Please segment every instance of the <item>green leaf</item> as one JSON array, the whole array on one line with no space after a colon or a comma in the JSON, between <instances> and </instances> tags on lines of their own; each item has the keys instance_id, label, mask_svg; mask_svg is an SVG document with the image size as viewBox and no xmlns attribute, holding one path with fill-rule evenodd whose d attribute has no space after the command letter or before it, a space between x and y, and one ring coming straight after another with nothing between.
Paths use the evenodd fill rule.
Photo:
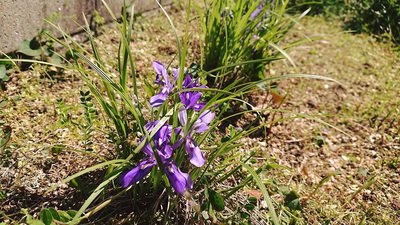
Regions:
<instances>
[{"instance_id":1,"label":"green leaf","mask_svg":"<svg viewBox=\"0 0 400 225\"><path fill-rule=\"evenodd\" d=\"M0 99L0 108L4 108L7 104L7 100Z\"/></svg>"},{"instance_id":2,"label":"green leaf","mask_svg":"<svg viewBox=\"0 0 400 225\"><path fill-rule=\"evenodd\" d=\"M0 80L4 81L8 81L9 79L9 78L6 73L6 66L2 64L0 64Z\"/></svg>"},{"instance_id":3,"label":"green leaf","mask_svg":"<svg viewBox=\"0 0 400 225\"><path fill-rule=\"evenodd\" d=\"M58 213L60 217L59 221L62 222L67 222L71 221L73 217L68 214L67 212L60 210L59 209Z\"/></svg>"},{"instance_id":4,"label":"green leaf","mask_svg":"<svg viewBox=\"0 0 400 225\"><path fill-rule=\"evenodd\" d=\"M268 164L267 164L265 168L268 170L276 169L285 170L289 170L290 172L291 168L286 166L280 165L276 163L270 163Z\"/></svg>"},{"instance_id":5,"label":"green leaf","mask_svg":"<svg viewBox=\"0 0 400 225\"><path fill-rule=\"evenodd\" d=\"M248 200L250 203L255 205L256 203L257 205L257 198L252 196L253 197L249 197Z\"/></svg>"},{"instance_id":6,"label":"green leaf","mask_svg":"<svg viewBox=\"0 0 400 225\"><path fill-rule=\"evenodd\" d=\"M58 212L53 208L48 208L48 210L51 214L53 219L59 221L61 220L61 218Z\"/></svg>"},{"instance_id":7,"label":"green leaf","mask_svg":"<svg viewBox=\"0 0 400 225\"><path fill-rule=\"evenodd\" d=\"M320 181L317 186L311 194L310 196L315 194L325 183L330 181L332 177L341 174L338 172L331 172Z\"/></svg>"},{"instance_id":8,"label":"green leaf","mask_svg":"<svg viewBox=\"0 0 400 225\"><path fill-rule=\"evenodd\" d=\"M348 201L353 200L355 196L363 190L368 188L374 184L377 181L376 176L378 175L375 175L373 176L369 179L358 189L354 192Z\"/></svg>"},{"instance_id":9,"label":"green leaf","mask_svg":"<svg viewBox=\"0 0 400 225\"><path fill-rule=\"evenodd\" d=\"M62 60L61 57L55 54L54 54L49 58L49 62L54 63L52 64L60 65L62 64Z\"/></svg>"},{"instance_id":10,"label":"green leaf","mask_svg":"<svg viewBox=\"0 0 400 225\"><path fill-rule=\"evenodd\" d=\"M208 191L209 195L209 199L211 204L216 211L223 211L225 207L224 199L219 193L214 191L215 190L209 189Z\"/></svg>"},{"instance_id":11,"label":"green leaf","mask_svg":"<svg viewBox=\"0 0 400 225\"><path fill-rule=\"evenodd\" d=\"M244 208L246 208L248 210L253 210L255 207L256 206L250 203L246 204L245 204Z\"/></svg>"},{"instance_id":12,"label":"green leaf","mask_svg":"<svg viewBox=\"0 0 400 225\"><path fill-rule=\"evenodd\" d=\"M145 79L144 80L144 88L148 96L153 96L154 94L154 89L152 85Z\"/></svg>"},{"instance_id":13,"label":"green leaf","mask_svg":"<svg viewBox=\"0 0 400 225\"><path fill-rule=\"evenodd\" d=\"M244 212L240 212L240 215L242 219L249 219L250 217L250 215L248 213Z\"/></svg>"},{"instance_id":14,"label":"green leaf","mask_svg":"<svg viewBox=\"0 0 400 225\"><path fill-rule=\"evenodd\" d=\"M40 220L32 219L28 220L28 218L26 222L28 225L47 225L45 224L41 221Z\"/></svg>"},{"instance_id":15,"label":"green leaf","mask_svg":"<svg viewBox=\"0 0 400 225\"><path fill-rule=\"evenodd\" d=\"M0 201L5 200L7 197L7 193L4 191L0 191Z\"/></svg>"},{"instance_id":16,"label":"green leaf","mask_svg":"<svg viewBox=\"0 0 400 225\"><path fill-rule=\"evenodd\" d=\"M125 164L129 162L127 160L119 159L115 159L117 160L112 160L97 164L93 166L88 168L68 177L56 184L51 187L47 190L47 194L48 193L54 190L59 186L63 184L65 184L74 179L92 171L94 171L105 166L112 165L110 164L115 164L124 163ZM144 141L143 143L145 143Z\"/></svg>"},{"instance_id":17,"label":"green leaf","mask_svg":"<svg viewBox=\"0 0 400 225\"><path fill-rule=\"evenodd\" d=\"M318 135L317 137L316 135L315 141L318 147L321 147L326 143L324 137L320 135Z\"/></svg>"},{"instance_id":18,"label":"green leaf","mask_svg":"<svg viewBox=\"0 0 400 225\"><path fill-rule=\"evenodd\" d=\"M76 210L68 210L67 213L69 216L74 217L76 216L77 212Z\"/></svg>"},{"instance_id":19,"label":"green leaf","mask_svg":"<svg viewBox=\"0 0 400 225\"><path fill-rule=\"evenodd\" d=\"M60 154L63 149L65 149L65 145L63 145L57 144L59 145L54 145L51 149L51 153L56 154L56 155Z\"/></svg>"},{"instance_id":20,"label":"green leaf","mask_svg":"<svg viewBox=\"0 0 400 225\"><path fill-rule=\"evenodd\" d=\"M78 188L82 185L80 185L80 181L79 177L77 178L75 178L70 181L69 185L75 188L80 189Z\"/></svg>"},{"instance_id":21,"label":"green leaf","mask_svg":"<svg viewBox=\"0 0 400 225\"><path fill-rule=\"evenodd\" d=\"M46 225L50 225L52 223L53 219L51 211L50 211L47 209L43 209L40 213L40 218L42 222Z\"/></svg>"},{"instance_id":22,"label":"green leaf","mask_svg":"<svg viewBox=\"0 0 400 225\"><path fill-rule=\"evenodd\" d=\"M121 169L117 169L113 171L109 175L106 180L105 180L100 184L97 187L92 193L85 201L84 203L78 211L72 210L68 211L68 214L73 215L72 223L79 223L82 218L80 218L81 216L90 205L104 190L107 185L111 182L118 178L122 171Z\"/></svg>"},{"instance_id":23,"label":"green leaf","mask_svg":"<svg viewBox=\"0 0 400 225\"><path fill-rule=\"evenodd\" d=\"M42 55L41 54L40 43L39 43L34 39L30 40L25 40L22 42L20 47L17 52L24 54L28 56L34 57Z\"/></svg>"},{"instance_id":24,"label":"green leaf","mask_svg":"<svg viewBox=\"0 0 400 225\"><path fill-rule=\"evenodd\" d=\"M0 138L0 148L2 148L7 144L10 139L12 131L11 127L10 126L6 126L4 127L3 128L3 135L5 136L1 137Z\"/></svg>"},{"instance_id":25,"label":"green leaf","mask_svg":"<svg viewBox=\"0 0 400 225\"><path fill-rule=\"evenodd\" d=\"M294 210L301 210L300 197L294 190L291 191L285 194L284 203L284 205L288 207L289 209Z\"/></svg>"},{"instance_id":26,"label":"green leaf","mask_svg":"<svg viewBox=\"0 0 400 225\"><path fill-rule=\"evenodd\" d=\"M275 225L279 225L280 223L279 218L278 218L273 205L272 201L264 184L256 172L253 168L244 163L240 163L242 166L243 167L248 170L251 175L254 179L257 185L260 189L263 195L264 199L265 203L266 202L271 215L272 220Z\"/></svg>"}]
</instances>

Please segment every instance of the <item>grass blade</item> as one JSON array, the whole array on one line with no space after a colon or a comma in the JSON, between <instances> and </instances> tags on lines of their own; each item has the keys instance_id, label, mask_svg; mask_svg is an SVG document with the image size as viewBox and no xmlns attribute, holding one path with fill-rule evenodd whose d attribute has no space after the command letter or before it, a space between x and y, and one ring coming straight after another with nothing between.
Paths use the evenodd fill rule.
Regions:
<instances>
[{"instance_id":1,"label":"grass blade","mask_svg":"<svg viewBox=\"0 0 400 225\"><path fill-rule=\"evenodd\" d=\"M264 197L264 199L266 202L272 218L273 223L276 225L280 225L280 222L275 211L272 201L265 186L258 175L254 170L254 169L244 163L241 163L242 167L243 167L250 172L249 173L253 176L253 178L260 189Z\"/></svg>"},{"instance_id":2,"label":"grass blade","mask_svg":"<svg viewBox=\"0 0 400 225\"><path fill-rule=\"evenodd\" d=\"M96 170L109 165L114 164L119 164L119 163L123 164L127 164L128 162L127 160L123 159L115 159L117 160L112 160L95 165L79 172L75 174L64 179L51 187L50 188L50 189L45 192L48 193L54 190L59 186L63 184L65 184L72 180L85 174Z\"/></svg>"}]
</instances>

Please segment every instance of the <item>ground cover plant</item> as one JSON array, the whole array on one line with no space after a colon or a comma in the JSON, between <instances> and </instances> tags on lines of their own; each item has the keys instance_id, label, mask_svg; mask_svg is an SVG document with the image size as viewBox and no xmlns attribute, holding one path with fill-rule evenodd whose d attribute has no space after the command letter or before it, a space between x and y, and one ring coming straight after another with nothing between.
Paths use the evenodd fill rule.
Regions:
<instances>
[{"instance_id":1,"label":"ground cover plant","mask_svg":"<svg viewBox=\"0 0 400 225\"><path fill-rule=\"evenodd\" d=\"M309 10L309 14L316 15L324 15L327 19L332 18L340 18L344 21L343 26L350 31L355 32L364 32L375 35L379 40L392 42L397 47L399 43L399 33L398 29L399 25L399 5L398 1L386 0L353 1L333 0L309 1L297 0L289 1L289 11L295 13L304 12Z\"/></svg>"},{"instance_id":2,"label":"ground cover plant","mask_svg":"<svg viewBox=\"0 0 400 225\"><path fill-rule=\"evenodd\" d=\"M139 52L133 51L139 91L136 98L133 90L131 72L127 72L128 103L115 92L118 108L112 112L126 117L128 136L119 127L118 116L110 120L97 119L89 123L91 109L98 111L101 119L107 111L91 97L94 103L90 108L90 95L87 90L91 83L103 93L107 92L95 70L102 71L119 85L122 79L116 74L124 70L123 56L118 64L117 53L125 54L115 41L121 38L118 29L107 29L101 39L92 39L103 64L98 64L96 57L81 50L76 51L78 70L91 79L89 84L82 82L81 76L68 70L63 80L50 80L43 77L40 65L11 79L5 98L4 118L13 130L13 135L5 148L2 161L2 203L3 219L6 223L24 221L37 222L31 215L45 223L51 218L64 221L72 220L98 184L109 178L105 174L115 175L114 171L132 173L137 180L151 166L151 174L127 190L120 187L119 176L115 176L115 182L104 190L83 215L91 224L112 223L117 224L139 222L150 217L131 213L141 208L149 208L148 213L161 223L166 218L181 221L190 221L200 202L201 216L205 221L223 221L235 223L268 224L271 219L268 207L252 174L256 174L267 188L281 223L315 224L324 223L358 224L363 221L388 224L398 221L396 206L398 159L398 100L398 81L395 77L399 62L387 46L376 43L367 36L353 36L341 32L338 25L328 24L321 19L307 18L301 26L291 32L288 42L301 35L326 34L318 40L291 52L291 56L298 66L295 68L276 63L270 75L293 73L326 74L345 81L345 89L339 84L292 79L279 81L279 88L288 91L288 96L274 122L267 143L264 136L243 137L239 134L246 130L246 116L220 133L211 133L219 124L221 112L213 103L207 106L215 116L207 131L198 134L195 129L191 132L209 164L210 154L216 149L228 149L235 154L218 159L204 175L204 179L196 179L196 170L203 170L207 165L198 168L189 161L200 165L202 161L187 157L185 140L190 146L190 139L176 129L170 133L170 128L184 127L196 124L202 112L194 110L199 104L192 104L186 115L179 108L191 105L183 91L176 87L173 66L169 66L172 56L178 53L175 36L164 17L160 14L155 17L143 18L131 43ZM186 172L190 172L193 181L192 196L178 197L172 187L161 196L158 209L149 207L160 194L169 181L168 176L162 176L164 165L152 165L160 152L166 160L167 149L179 139L184 141L173 153L175 164L180 167L183 191L191 186ZM71 180L70 188L64 186L44 196L50 186L69 176L97 164L120 158L124 160L150 137L150 146L157 147L156 137L164 140L161 152L141 151L128 161L115 164L113 168L99 170ZM142 127L157 117L166 122L161 126L141 132L131 113L127 108L132 104L139 104L145 115ZM186 83L199 86L187 90L192 96L202 94L197 103L209 102L216 93L229 98L228 90L218 92L201 84L201 79ZM299 117L293 121L282 118L296 117L297 112L303 112L326 119L355 137L351 138L323 124ZM176 27L186 27L186 13L172 7L170 16ZM194 39L188 46L187 62L196 62L197 48L190 49L202 37L191 30ZM251 95L256 108L263 108L271 96L258 93ZM87 147L82 135L90 127L91 149ZM197 76L196 67L189 67L182 76L190 75L191 80ZM365 50L348 53L349 46L356 46ZM167 166L176 169L172 161L164 160ZM216 175L229 168L233 175L228 172L224 175ZM222 208L221 197L224 198L224 211L215 210ZM185 36L185 29L178 31L178 35ZM191 22L188 29L198 29ZM158 73L158 84L152 84ZM161 199L172 199L169 205ZM269 110L259 110L267 116ZM249 112L247 120L255 118ZM171 65L180 65L179 59ZM19 208L29 208L21 213ZM22 117L14 117L16 111ZM164 182L152 182L161 178ZM106 102L113 98L103 97ZM128 175L127 183L133 182ZM220 181L211 185L212 180ZM159 184L159 193L155 184ZM169 218L165 213L169 209Z\"/></svg>"},{"instance_id":3,"label":"ground cover plant","mask_svg":"<svg viewBox=\"0 0 400 225\"><path fill-rule=\"evenodd\" d=\"M387 40L391 41L398 46L400 42L400 32L399 28L400 22L400 4L398 1L390 0L373 0L369 1L352 1L349 6L349 17L347 24L349 28L359 32L365 32L377 35L381 40Z\"/></svg>"},{"instance_id":4,"label":"ground cover plant","mask_svg":"<svg viewBox=\"0 0 400 225\"><path fill-rule=\"evenodd\" d=\"M346 11L348 6L348 1L342 0L319 0L315 1L301 0L289 0L288 7L289 7L289 11L295 13L301 13L306 11L309 10L308 14L311 15L317 15L321 14L325 16L326 18L333 17L338 17L342 15L347 12Z\"/></svg>"}]
</instances>

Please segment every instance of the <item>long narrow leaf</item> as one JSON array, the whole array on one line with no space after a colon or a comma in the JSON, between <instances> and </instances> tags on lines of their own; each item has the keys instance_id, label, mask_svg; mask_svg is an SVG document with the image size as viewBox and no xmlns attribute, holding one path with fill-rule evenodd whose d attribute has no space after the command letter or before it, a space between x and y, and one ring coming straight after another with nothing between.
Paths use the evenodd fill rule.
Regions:
<instances>
[{"instance_id":1,"label":"long narrow leaf","mask_svg":"<svg viewBox=\"0 0 400 225\"><path fill-rule=\"evenodd\" d=\"M267 205L271 215L272 220L275 225L280 225L280 222L275 211L272 201L264 184L261 180L257 173L255 172L253 168L244 163L241 163L241 164L245 169L249 171L249 172L253 177L257 185L260 189L264 197L264 201L266 201Z\"/></svg>"},{"instance_id":2,"label":"long narrow leaf","mask_svg":"<svg viewBox=\"0 0 400 225\"><path fill-rule=\"evenodd\" d=\"M99 169L106 166L114 164L127 164L128 162L127 160L123 159L115 159L117 160L112 160L101 163L98 164L85 169L81 171L62 180L48 189L46 192L47 193L48 193L54 190L58 187L63 184L65 184L72 180L85 174Z\"/></svg>"}]
</instances>

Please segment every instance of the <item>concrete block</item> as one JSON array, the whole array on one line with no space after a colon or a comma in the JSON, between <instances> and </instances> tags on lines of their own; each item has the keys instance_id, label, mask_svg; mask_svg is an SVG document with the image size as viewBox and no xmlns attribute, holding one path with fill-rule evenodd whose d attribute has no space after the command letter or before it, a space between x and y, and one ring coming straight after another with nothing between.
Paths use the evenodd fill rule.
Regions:
<instances>
[{"instance_id":1,"label":"concrete block","mask_svg":"<svg viewBox=\"0 0 400 225\"><path fill-rule=\"evenodd\" d=\"M98 10L102 16L109 15L100 0L12 0L0 0L0 50L7 53L18 49L23 40L31 39L37 35L40 30L49 26L44 19L49 19L58 24L66 31L72 33L77 32L81 30L80 25L84 25L83 12L90 20L94 10ZM157 4L152 0L127 0L127 3L135 3L135 12L143 12L157 8ZM123 5L123 0L106 0L113 12L119 16ZM161 4L169 4L172 0L162 0ZM110 17L105 18L110 19Z\"/></svg>"}]
</instances>

